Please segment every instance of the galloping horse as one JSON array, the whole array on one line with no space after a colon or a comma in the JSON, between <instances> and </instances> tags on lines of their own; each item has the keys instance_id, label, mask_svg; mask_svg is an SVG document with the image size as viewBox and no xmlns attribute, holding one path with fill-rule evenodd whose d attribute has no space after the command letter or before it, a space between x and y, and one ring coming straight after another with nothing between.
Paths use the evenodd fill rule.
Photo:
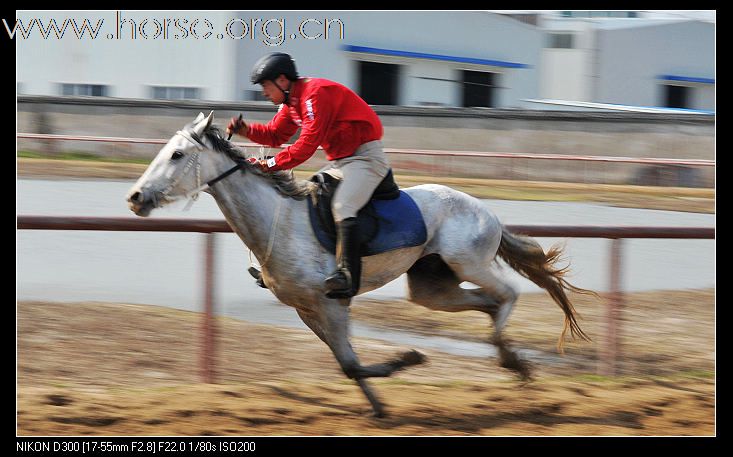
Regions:
<instances>
[{"instance_id":1,"label":"galloping horse","mask_svg":"<svg viewBox=\"0 0 733 457\"><path fill-rule=\"evenodd\" d=\"M242 156L213 124L213 110L207 117L202 113L192 122L176 133L161 150L126 196L130 209L140 216L148 216L153 209L179 199L194 197L203 190L214 198L231 227L260 262L264 283L281 302L295 308L302 320L332 351L346 376L357 381L370 403L376 416L384 416L384 407L365 380L370 377L387 377L400 369L425 362L424 356L415 350L406 352L395 360L366 366L361 364L349 341L349 299L332 299L325 296L324 279L336 266L335 256L318 243L310 222L306 198L316 185L308 181L296 182L291 172L262 173ZM451 312L474 310L485 312L493 319L494 331L491 342L498 347L500 365L515 370L524 378L530 378L529 366L502 339L501 334L518 296L515 290L492 273L490 267L497 254L511 267L547 291L565 314L564 328L558 344L561 350L566 331L588 340L576 321L575 311L565 291L589 292L569 284L563 277L567 270L555 266L562 249L554 247L546 253L533 238L511 234L490 210L476 198L441 185L426 184L403 189L414 201L422 214L427 235L423 244L364 257L360 294L376 289L406 273L408 277L408 300L432 309ZM459 286L464 280L477 285L478 289L465 289Z\"/></svg>"}]
</instances>

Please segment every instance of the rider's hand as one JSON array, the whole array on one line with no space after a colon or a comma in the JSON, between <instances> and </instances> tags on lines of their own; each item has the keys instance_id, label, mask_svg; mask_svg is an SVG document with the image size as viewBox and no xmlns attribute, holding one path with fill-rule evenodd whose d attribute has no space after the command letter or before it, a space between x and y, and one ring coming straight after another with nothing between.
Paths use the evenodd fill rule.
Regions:
<instances>
[{"instance_id":1,"label":"rider's hand","mask_svg":"<svg viewBox=\"0 0 733 457\"><path fill-rule=\"evenodd\" d=\"M254 157L251 157L246 159L249 163L257 168L261 171L263 172L267 172L269 171L269 167L266 159L258 159Z\"/></svg>"},{"instance_id":2,"label":"rider's hand","mask_svg":"<svg viewBox=\"0 0 733 457\"><path fill-rule=\"evenodd\" d=\"M226 129L226 133L229 135L235 133L242 136L246 133L247 129L247 124L239 117L232 117Z\"/></svg>"}]
</instances>

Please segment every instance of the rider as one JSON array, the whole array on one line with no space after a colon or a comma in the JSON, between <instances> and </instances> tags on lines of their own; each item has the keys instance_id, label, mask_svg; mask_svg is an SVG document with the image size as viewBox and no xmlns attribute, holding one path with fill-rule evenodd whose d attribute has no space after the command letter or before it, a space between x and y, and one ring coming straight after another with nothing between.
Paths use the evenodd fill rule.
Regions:
<instances>
[{"instance_id":1,"label":"rider","mask_svg":"<svg viewBox=\"0 0 733 457\"><path fill-rule=\"evenodd\" d=\"M389 166L381 141L383 128L377 115L364 100L347 87L327 79L299 77L293 59L286 53L272 53L261 58L253 67L251 78L252 84L261 84L263 93L273 104L280 105L278 112L268 124L245 123L241 118L232 118L227 128L227 133L236 133L260 144L277 147L292 137L300 127L301 133L298 140L269 159L261 159L255 163L263 172L290 169L302 163L312 156L318 147L322 146L331 165L343 179L333 197L332 209L337 231L337 268L325 281L328 298L348 298L356 295L360 286L361 264L358 227L356 221L357 212L368 203L374 191L389 172Z\"/></svg>"}]
</instances>

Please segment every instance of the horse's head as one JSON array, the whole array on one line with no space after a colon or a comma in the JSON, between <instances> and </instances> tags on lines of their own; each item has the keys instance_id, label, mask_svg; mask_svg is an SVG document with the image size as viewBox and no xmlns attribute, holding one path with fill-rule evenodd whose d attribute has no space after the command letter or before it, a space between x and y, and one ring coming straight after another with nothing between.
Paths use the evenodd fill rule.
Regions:
<instances>
[{"instance_id":1,"label":"horse's head","mask_svg":"<svg viewBox=\"0 0 733 457\"><path fill-rule=\"evenodd\" d=\"M202 176L202 160L208 162L216 159L217 154L204 154L210 148L205 142L204 132L211 126L213 119L213 110L207 117L201 112L196 119L174 135L159 152L144 173L130 190L127 195L128 206L136 214L143 217L148 216L153 209L174 201L188 196L200 190L206 179L210 179L214 176ZM205 166L208 175L212 173L211 166Z\"/></svg>"}]
</instances>

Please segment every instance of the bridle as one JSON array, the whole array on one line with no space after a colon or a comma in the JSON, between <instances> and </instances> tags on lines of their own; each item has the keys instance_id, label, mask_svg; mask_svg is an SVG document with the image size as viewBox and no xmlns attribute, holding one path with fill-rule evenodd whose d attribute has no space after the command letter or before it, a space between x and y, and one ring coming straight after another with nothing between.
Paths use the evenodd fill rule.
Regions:
<instances>
[{"instance_id":1,"label":"bridle","mask_svg":"<svg viewBox=\"0 0 733 457\"><path fill-rule=\"evenodd\" d=\"M157 199L160 198L170 202L184 198L192 198L187 207L188 208L198 199L199 193L209 188L219 181L229 176L242 168L244 161L238 163L233 167L214 178L201 185L200 164L200 153L206 147L199 135L192 131L188 130L180 130L175 133L181 136L196 146L197 151L193 153L185 165L182 173L157 195L153 195L155 205L157 208ZM186 192L180 196L174 197L167 195L192 169L194 162L196 171L196 188Z\"/></svg>"},{"instance_id":2,"label":"bridle","mask_svg":"<svg viewBox=\"0 0 733 457\"><path fill-rule=\"evenodd\" d=\"M189 197L189 195L191 199L183 210L188 210L195 200L197 200L200 192L205 190L239 170L244 166L245 160L239 161L232 158L238 164L203 184L201 184L200 169L200 154L206 147L199 135L192 131L188 130L180 130L175 133L180 135L195 145L197 149L191 156L185 165L182 173L165 188L159 195L164 199L168 201L173 201ZM195 161L197 187L177 197L170 197L168 194L189 172L193 166ZM280 215L280 211L282 200L279 198L277 207L270 231L270 235L264 261L259 265L262 269L267 263L271 255L274 244L274 237ZM157 208L157 197L153 195L154 204ZM251 249L250 252L250 263L252 263L251 256ZM232 139L230 134L228 140Z\"/></svg>"}]
</instances>

